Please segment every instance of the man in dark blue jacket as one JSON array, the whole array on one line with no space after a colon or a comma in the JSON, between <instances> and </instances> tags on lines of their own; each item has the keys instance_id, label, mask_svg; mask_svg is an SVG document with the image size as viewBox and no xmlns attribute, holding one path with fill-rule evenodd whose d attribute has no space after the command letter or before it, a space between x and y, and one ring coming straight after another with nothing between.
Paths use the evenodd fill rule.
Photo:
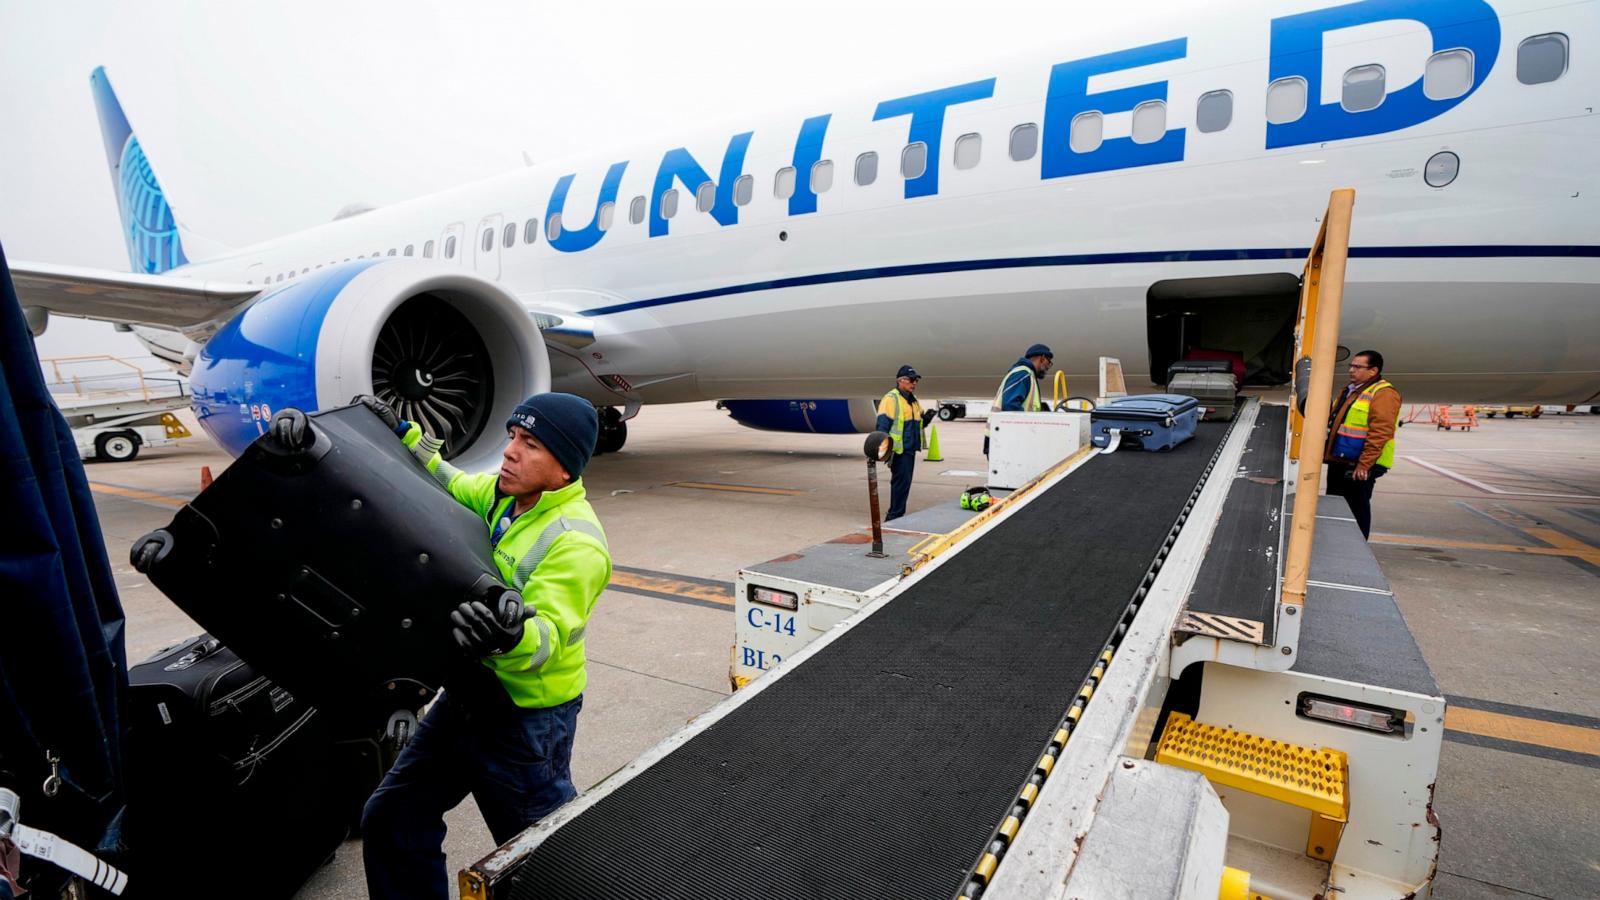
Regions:
<instances>
[{"instance_id":1,"label":"man in dark blue jacket","mask_svg":"<svg viewBox=\"0 0 1600 900\"><path fill-rule=\"evenodd\" d=\"M1009 412L1024 411L1031 412L1043 409L1038 382L1053 365L1053 352L1045 345L1036 343L1029 348L1007 373L996 393L993 403L995 410Z\"/></svg>"},{"instance_id":2,"label":"man in dark blue jacket","mask_svg":"<svg viewBox=\"0 0 1600 900\"><path fill-rule=\"evenodd\" d=\"M884 517L885 522L904 516L914 471L915 455L923 447L922 432L934 415L934 410L923 411L914 393L915 388L921 377L911 365L902 365L898 371L895 388L886 393L880 401L875 429L889 435L893 451L889 461L891 481L891 501Z\"/></svg>"}]
</instances>

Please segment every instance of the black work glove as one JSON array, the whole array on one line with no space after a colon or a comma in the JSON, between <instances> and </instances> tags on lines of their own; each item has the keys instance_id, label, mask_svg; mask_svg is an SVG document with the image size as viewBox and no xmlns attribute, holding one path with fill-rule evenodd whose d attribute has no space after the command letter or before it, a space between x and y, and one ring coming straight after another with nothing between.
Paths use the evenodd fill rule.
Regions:
<instances>
[{"instance_id":1,"label":"black work glove","mask_svg":"<svg viewBox=\"0 0 1600 900\"><path fill-rule=\"evenodd\" d=\"M374 395L362 394L353 398L351 403L363 405L373 412L387 427L398 432L400 429L401 421L393 409L384 401Z\"/></svg>"},{"instance_id":2,"label":"black work glove","mask_svg":"<svg viewBox=\"0 0 1600 900\"><path fill-rule=\"evenodd\" d=\"M932 420L937 414L937 410L927 410L922 413L921 423L923 427L927 427Z\"/></svg>"},{"instance_id":3,"label":"black work glove","mask_svg":"<svg viewBox=\"0 0 1600 900\"><path fill-rule=\"evenodd\" d=\"M284 449L295 450L303 449L314 442L314 434L311 429L309 420L305 413L297 409L289 408L280 411L273 416L269 429L271 435Z\"/></svg>"},{"instance_id":4,"label":"black work glove","mask_svg":"<svg viewBox=\"0 0 1600 900\"><path fill-rule=\"evenodd\" d=\"M477 658L499 655L512 649L522 640L525 624L524 616L527 609L520 596L508 590L496 603L497 609L492 611L482 600L462 603L450 615L453 639L467 655Z\"/></svg>"}]
</instances>

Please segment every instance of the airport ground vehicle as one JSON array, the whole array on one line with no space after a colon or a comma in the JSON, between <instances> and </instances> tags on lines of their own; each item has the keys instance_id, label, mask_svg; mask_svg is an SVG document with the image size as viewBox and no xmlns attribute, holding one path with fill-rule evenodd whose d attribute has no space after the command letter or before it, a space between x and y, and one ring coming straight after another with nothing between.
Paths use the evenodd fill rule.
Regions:
<instances>
[{"instance_id":1,"label":"airport ground vehicle","mask_svg":"<svg viewBox=\"0 0 1600 900\"><path fill-rule=\"evenodd\" d=\"M72 429L80 458L119 462L135 459L144 446L167 446L192 434L174 413L190 406L190 397L183 379L170 376L153 376L126 360L104 355L42 359L53 398Z\"/></svg>"}]
</instances>

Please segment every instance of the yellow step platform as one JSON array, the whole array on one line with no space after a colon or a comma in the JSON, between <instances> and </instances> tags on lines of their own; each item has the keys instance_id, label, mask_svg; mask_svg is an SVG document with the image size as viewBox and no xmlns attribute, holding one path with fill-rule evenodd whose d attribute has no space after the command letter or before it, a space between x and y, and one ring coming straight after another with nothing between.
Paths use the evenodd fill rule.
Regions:
<instances>
[{"instance_id":1,"label":"yellow step platform","mask_svg":"<svg viewBox=\"0 0 1600 900\"><path fill-rule=\"evenodd\" d=\"M1344 752L1328 748L1314 749L1194 721L1190 716L1175 712L1171 714L1157 749L1156 761L1201 773L1215 785L1227 786L1302 808L1313 813L1306 855L1331 863L1349 814L1348 759Z\"/></svg>"}]
</instances>

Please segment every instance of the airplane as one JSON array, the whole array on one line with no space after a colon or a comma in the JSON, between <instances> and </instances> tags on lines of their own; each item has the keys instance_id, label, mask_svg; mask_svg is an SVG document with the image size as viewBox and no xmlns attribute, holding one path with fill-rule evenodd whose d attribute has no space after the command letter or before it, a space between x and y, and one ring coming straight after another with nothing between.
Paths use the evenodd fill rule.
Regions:
<instances>
[{"instance_id":1,"label":"airplane","mask_svg":"<svg viewBox=\"0 0 1600 900\"><path fill-rule=\"evenodd\" d=\"M119 322L190 379L198 422L228 452L240 453L280 408L327 409L374 392L441 439L458 467L488 466L498 451L500 417L526 394L550 388L586 396L602 411L601 452L621 450L629 421L643 405L716 399L747 426L839 434L872 429L874 401L902 362L917 365L925 396L987 397L1022 347L1041 340L1083 394L1103 355L1120 358L1133 391L1163 382L1167 365L1197 350L1238 354L1249 386L1287 383L1300 268L1330 188L1358 190L1341 334L1347 349L1380 348L1408 402L1454 400L1595 403L1600 394L1600 251L1595 204L1600 194L1600 68L1598 0L1552 6L1527 0L1255 0L1194 6L1178 16L1062 36L1051 50L772 114L734 117L735 126L542 164L387 207L345 209L335 221L264 243L197 260L103 68L90 76L133 274L28 262L11 267L35 334L56 314Z\"/></svg>"}]
</instances>

